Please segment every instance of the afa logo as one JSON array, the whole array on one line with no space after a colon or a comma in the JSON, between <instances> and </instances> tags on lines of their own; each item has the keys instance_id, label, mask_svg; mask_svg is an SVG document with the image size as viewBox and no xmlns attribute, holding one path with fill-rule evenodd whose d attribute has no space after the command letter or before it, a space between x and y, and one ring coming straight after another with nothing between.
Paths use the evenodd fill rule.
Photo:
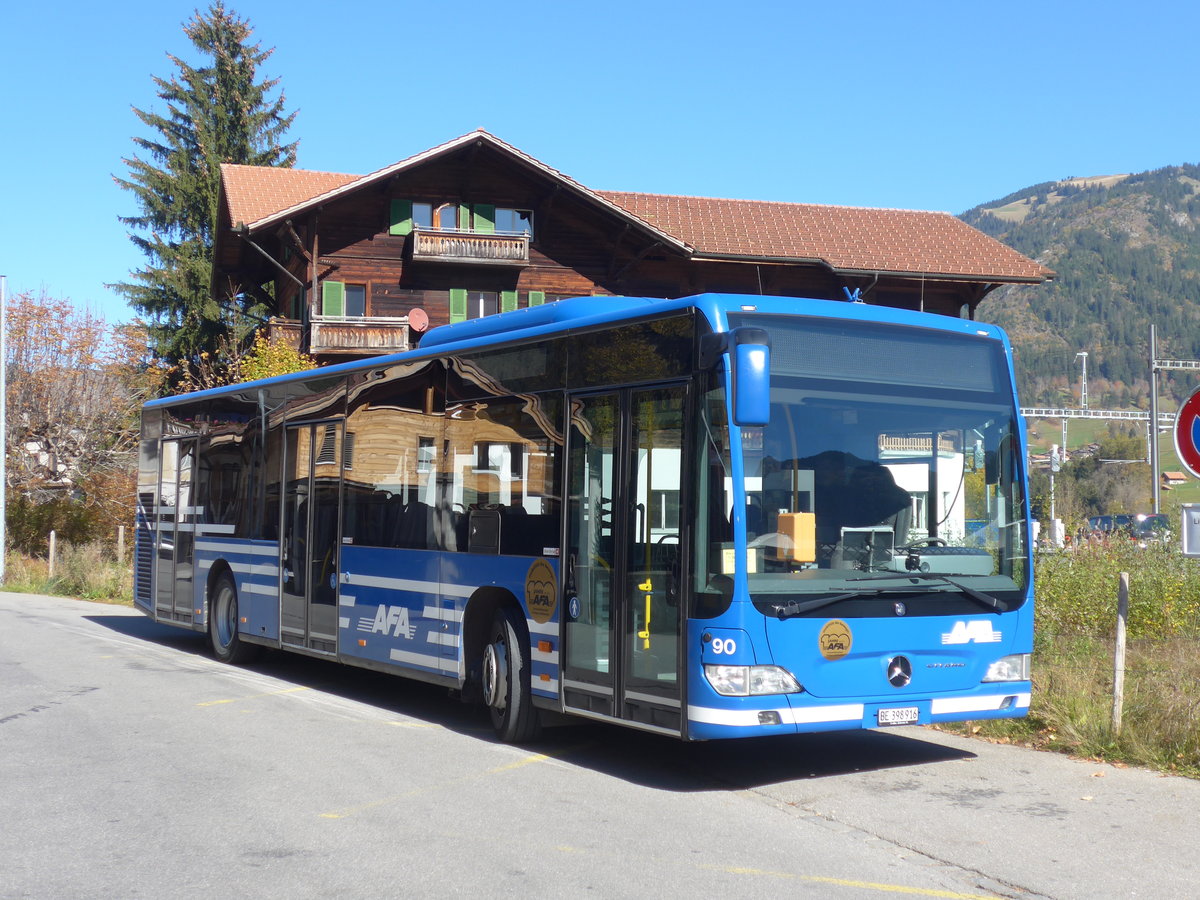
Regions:
<instances>
[{"instance_id":1,"label":"afa logo","mask_svg":"<svg viewBox=\"0 0 1200 900\"><path fill-rule=\"evenodd\" d=\"M990 622L983 620L973 620L968 622L964 621L957 621L951 631L941 635L942 645L958 645L972 643L993 643L1000 642L1002 638L1002 633L993 629Z\"/></svg>"},{"instance_id":2,"label":"afa logo","mask_svg":"<svg viewBox=\"0 0 1200 900\"><path fill-rule=\"evenodd\" d=\"M411 640L415 633L415 627L410 624L409 609L403 606L390 606L381 604L377 609L374 619L364 618L359 619L358 630L364 632L386 634Z\"/></svg>"},{"instance_id":3,"label":"afa logo","mask_svg":"<svg viewBox=\"0 0 1200 900\"><path fill-rule=\"evenodd\" d=\"M849 625L841 620L831 620L824 625L819 634L819 648L823 657L831 661L843 658L850 653L852 642L852 634Z\"/></svg>"},{"instance_id":4,"label":"afa logo","mask_svg":"<svg viewBox=\"0 0 1200 900\"><path fill-rule=\"evenodd\" d=\"M525 586L525 595L526 605L530 615L536 622L543 624L549 621L554 615L557 604L557 584L556 575L550 564L541 558L533 562L528 571Z\"/></svg>"}]
</instances>

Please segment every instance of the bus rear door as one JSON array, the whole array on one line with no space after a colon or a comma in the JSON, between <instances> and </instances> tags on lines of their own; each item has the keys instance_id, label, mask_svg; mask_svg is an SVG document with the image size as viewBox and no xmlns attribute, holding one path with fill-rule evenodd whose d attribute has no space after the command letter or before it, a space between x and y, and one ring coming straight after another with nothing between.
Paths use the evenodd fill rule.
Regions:
<instances>
[{"instance_id":1,"label":"bus rear door","mask_svg":"<svg viewBox=\"0 0 1200 900\"><path fill-rule=\"evenodd\" d=\"M194 493L194 477L197 442L194 438L169 439L163 442L159 483L160 489L157 519L156 554L157 578L156 617L162 620L184 623L193 623L194 549L196 511Z\"/></svg>"}]
</instances>

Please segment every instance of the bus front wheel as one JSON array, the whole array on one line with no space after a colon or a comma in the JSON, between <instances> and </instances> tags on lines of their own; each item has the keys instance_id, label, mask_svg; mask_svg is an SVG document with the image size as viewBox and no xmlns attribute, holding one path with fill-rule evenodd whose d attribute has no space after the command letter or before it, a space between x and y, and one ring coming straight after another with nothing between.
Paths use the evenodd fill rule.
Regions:
<instances>
[{"instance_id":1,"label":"bus front wheel","mask_svg":"<svg viewBox=\"0 0 1200 900\"><path fill-rule=\"evenodd\" d=\"M529 650L521 639L515 614L511 608L498 609L493 619L489 640L484 651L482 678L483 693L497 737L508 742L523 742L533 739L539 731L538 713L532 704L530 684Z\"/></svg>"},{"instance_id":2,"label":"bus front wheel","mask_svg":"<svg viewBox=\"0 0 1200 900\"><path fill-rule=\"evenodd\" d=\"M238 606L236 588L231 578L227 573L219 577L210 596L208 626L210 643L215 657L220 661L235 664L247 662L257 655L258 647L241 641L238 631Z\"/></svg>"}]
</instances>

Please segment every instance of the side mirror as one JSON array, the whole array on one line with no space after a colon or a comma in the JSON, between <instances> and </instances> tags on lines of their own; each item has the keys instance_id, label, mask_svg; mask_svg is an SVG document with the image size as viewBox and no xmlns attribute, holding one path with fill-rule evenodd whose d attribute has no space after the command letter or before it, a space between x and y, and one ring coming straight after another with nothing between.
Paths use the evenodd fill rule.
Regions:
<instances>
[{"instance_id":1,"label":"side mirror","mask_svg":"<svg viewBox=\"0 0 1200 900\"><path fill-rule=\"evenodd\" d=\"M734 365L733 376L733 422L740 426L764 426L769 423L770 409L770 349L768 343L740 343L735 346L733 354Z\"/></svg>"},{"instance_id":2,"label":"side mirror","mask_svg":"<svg viewBox=\"0 0 1200 900\"><path fill-rule=\"evenodd\" d=\"M770 346L768 333L763 329L755 327L742 327L723 334L706 334L701 347L701 366L708 367L715 365L721 353L729 352L732 369L732 390L731 407L733 423L739 426L766 426L769 422L770 398Z\"/></svg>"}]
</instances>

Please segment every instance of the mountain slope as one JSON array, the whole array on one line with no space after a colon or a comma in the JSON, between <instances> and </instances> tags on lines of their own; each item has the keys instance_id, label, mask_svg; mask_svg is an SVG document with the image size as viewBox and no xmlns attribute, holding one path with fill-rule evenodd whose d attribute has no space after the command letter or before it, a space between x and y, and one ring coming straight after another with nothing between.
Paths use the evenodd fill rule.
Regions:
<instances>
[{"instance_id":1,"label":"mountain slope","mask_svg":"<svg viewBox=\"0 0 1200 900\"><path fill-rule=\"evenodd\" d=\"M1013 338L1023 405L1077 405L1081 372L1080 350L1087 352L1089 406L1096 408L1148 408L1149 365L1147 348L1150 323L1157 325L1159 357L1200 359L1200 171L1200 165L1181 165L1138 174L1077 178L1039 184L967 211L960 218L1058 272L1057 279L1044 286L1011 286L994 292L979 308L978 318L1003 325ZM1162 385L1163 408L1169 408L1192 390L1193 380L1184 372Z\"/></svg>"}]
</instances>

